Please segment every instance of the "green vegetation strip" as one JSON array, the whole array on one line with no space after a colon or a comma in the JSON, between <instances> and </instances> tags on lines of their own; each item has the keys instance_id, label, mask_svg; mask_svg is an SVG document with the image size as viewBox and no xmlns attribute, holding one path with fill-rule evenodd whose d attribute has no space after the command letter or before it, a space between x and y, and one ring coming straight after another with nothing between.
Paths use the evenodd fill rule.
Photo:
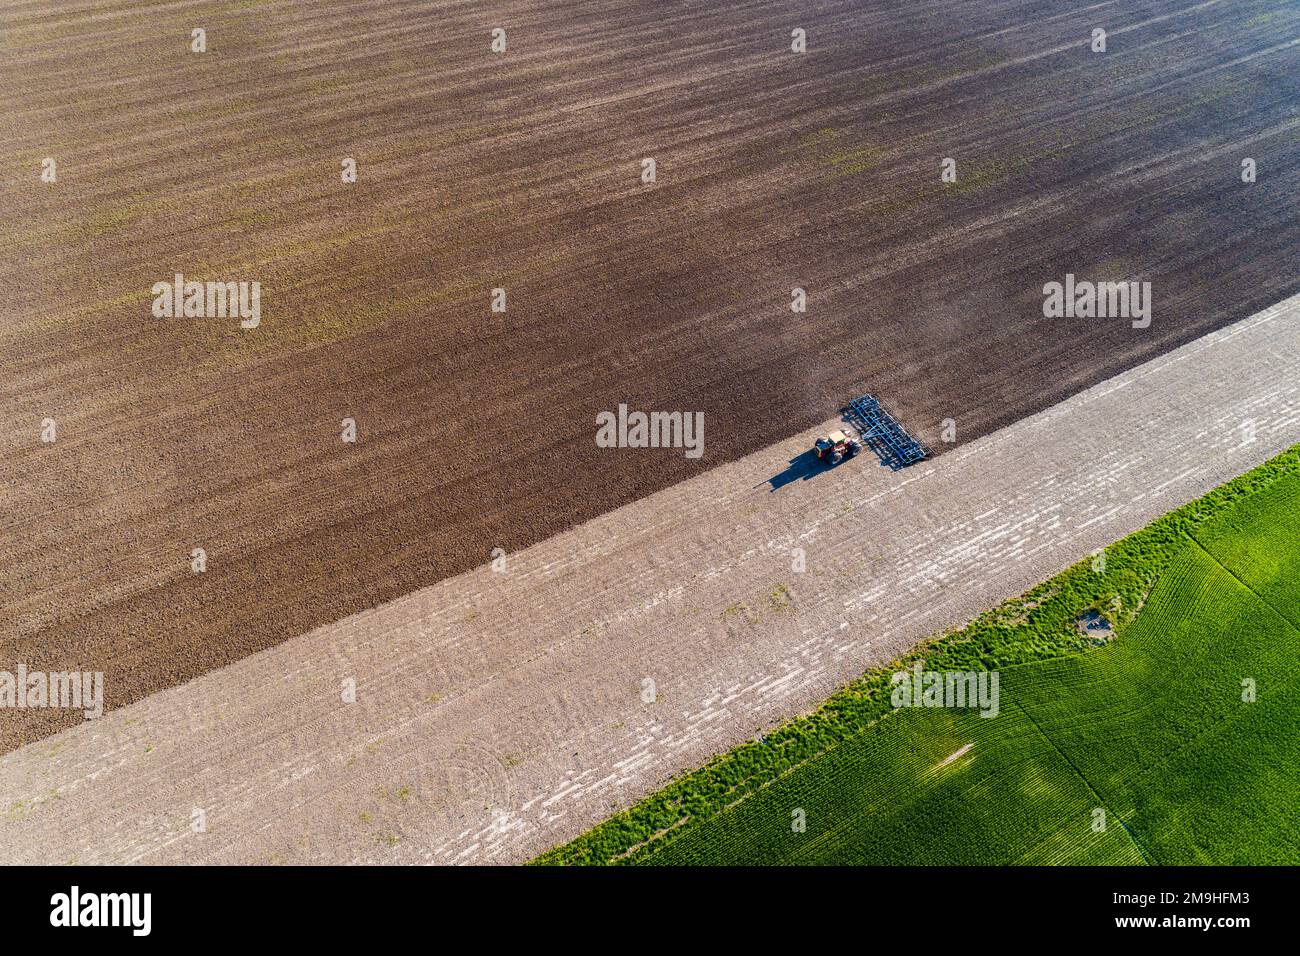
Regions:
<instances>
[{"instance_id":1,"label":"green vegetation strip","mask_svg":"<svg viewBox=\"0 0 1300 956\"><path fill-rule=\"evenodd\" d=\"M1272 723L1226 715L1224 695L1240 693L1238 675L1216 673L1245 640L1246 672L1274 679L1293 645L1296 596L1283 582L1300 580L1294 525L1271 520L1268 508L1300 501L1299 445L1108 547L1101 567L1089 558L955 631L933 638L891 665L869 671L811 714L716 758L575 840L541 856L535 863L580 865L625 862L753 862L755 853L772 862L949 862L1143 862L1256 861L1300 852L1289 844L1270 847L1239 838L1241 775L1256 774L1250 789L1262 816L1280 811L1272 794L1292 792L1242 754L1282 755L1289 739ZM934 671L1000 671L1050 661L1009 676L1001 716L986 721L973 711L893 710L890 676L918 661ZM792 829L787 790L795 776L805 804L822 792L834 793L835 826ZM1060 687L1097 689L1091 698L1125 711L1072 730ZM1103 616L1124 639L1107 648L1128 658L1086 653L1108 640L1080 630L1079 618L1090 610ZM1184 778L1173 771L1194 760L1200 815L1189 823ZM960 818L964 847L935 848L934 837ZM1132 725L1134 699L1168 724ZM1089 820L1098 807L1113 818L1105 831L1061 822ZM863 812L872 814L872 846L843 834L863 824ZM1142 654L1164 653L1170 673L1147 674ZM1199 702L1172 715L1157 708L1162 692L1167 700ZM944 774L969 773L960 787L943 787ZM1108 686L1114 681L1140 683L1138 696ZM1156 596L1152 588L1167 571L1172 581ZM1202 684L1215 678L1216 697L1202 693ZM1119 740L1116 746L1095 747L1096 740ZM1190 604L1203 613L1178 617ZM999 759L981 760L995 746Z\"/></svg>"}]
</instances>

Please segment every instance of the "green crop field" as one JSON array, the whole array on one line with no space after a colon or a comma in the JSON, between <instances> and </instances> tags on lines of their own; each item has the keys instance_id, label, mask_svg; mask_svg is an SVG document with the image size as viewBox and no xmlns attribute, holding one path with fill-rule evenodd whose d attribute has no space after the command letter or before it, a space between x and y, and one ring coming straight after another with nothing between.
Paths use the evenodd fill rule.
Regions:
<instances>
[{"instance_id":1,"label":"green crop field","mask_svg":"<svg viewBox=\"0 0 1300 956\"><path fill-rule=\"evenodd\" d=\"M1108 548L1103 571L1085 562L921 649L898 666L922 661L928 670L997 670L1000 682L997 714L942 708L893 708L889 700L891 668L868 674L809 716L725 755L566 846L542 856L542 863L759 864L1300 863L1300 641L1300 450L1299 446ZM1091 610L1113 623L1113 640L1081 632L1077 619Z\"/></svg>"}]
</instances>

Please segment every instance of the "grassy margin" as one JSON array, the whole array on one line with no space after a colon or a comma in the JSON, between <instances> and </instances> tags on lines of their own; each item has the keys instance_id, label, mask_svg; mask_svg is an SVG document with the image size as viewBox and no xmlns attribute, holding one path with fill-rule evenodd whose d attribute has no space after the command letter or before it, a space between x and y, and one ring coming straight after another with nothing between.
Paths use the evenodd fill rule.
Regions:
<instances>
[{"instance_id":1,"label":"grassy margin","mask_svg":"<svg viewBox=\"0 0 1300 956\"><path fill-rule=\"evenodd\" d=\"M664 787L567 844L549 850L532 862L536 865L599 865L646 857L677 836L801 764L864 730L890 710L890 675L920 659L933 670L981 670L1001 668L1088 651L1098 640L1082 633L1076 623L1080 615L1092 609L1106 615L1119 635L1136 616L1147 594L1189 535L1225 508L1272 485L1277 479L1300 469L1300 443L1259 466L1158 519L1106 548L1104 572L1093 571L1093 558L1085 559L1023 594L981 614L965 626L925 640L910 653L886 666L872 669L837 692L811 714L793 719L765 736L716 756L703 767L671 779Z\"/></svg>"}]
</instances>

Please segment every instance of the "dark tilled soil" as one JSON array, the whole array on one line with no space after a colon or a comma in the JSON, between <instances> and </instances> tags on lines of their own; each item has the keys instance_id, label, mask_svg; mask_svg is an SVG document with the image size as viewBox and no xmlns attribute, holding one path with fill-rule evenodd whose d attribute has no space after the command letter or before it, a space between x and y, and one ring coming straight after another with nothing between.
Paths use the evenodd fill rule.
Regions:
<instances>
[{"instance_id":1,"label":"dark tilled soil","mask_svg":"<svg viewBox=\"0 0 1300 956\"><path fill-rule=\"evenodd\" d=\"M1300 7L1280 0L930 3L846 2L434 4L391 2L184 4L146 10L72 2L13 5L0 14L0 486L0 669L105 670L108 705L117 707L308 630L461 571L828 418L851 396L871 390L937 451L945 418L965 442L1296 291L1300 224ZM1042 285L1066 277L1150 280L1155 314L1146 330L1121 319L1044 319ZM150 287L173 276L262 283L262 326L243 332L235 319L152 318ZM705 455L595 447L595 415L619 407L705 412ZM81 719L62 710L0 711L0 750L48 735ZM792 286L808 289L808 313L790 312ZM789 52L792 28L808 30L808 53ZM342 158L357 159L359 182L340 182ZM940 182L942 158L957 159L958 183ZM207 30L208 53L189 52L193 28ZM507 53L490 52L494 26L507 28ZM640 182L642 158L657 159L657 183ZM340 441L343 418L356 419L359 442ZM191 573L190 552L206 548L208 571ZM40 182L43 158L56 159L58 182ZM1094 28L1108 30L1106 53L1088 49ZM507 313L489 310L495 287L507 289ZM1258 182L1240 180L1245 157L1257 161ZM57 441L41 442L43 419L56 419Z\"/></svg>"}]
</instances>

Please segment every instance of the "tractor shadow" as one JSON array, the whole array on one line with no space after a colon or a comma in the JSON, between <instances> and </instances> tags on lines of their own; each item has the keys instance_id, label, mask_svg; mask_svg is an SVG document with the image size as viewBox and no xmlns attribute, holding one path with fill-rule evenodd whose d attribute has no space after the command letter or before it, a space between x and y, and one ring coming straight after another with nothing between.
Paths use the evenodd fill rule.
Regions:
<instances>
[{"instance_id":1,"label":"tractor shadow","mask_svg":"<svg viewBox=\"0 0 1300 956\"><path fill-rule=\"evenodd\" d=\"M866 438L862 452L836 466L825 464L817 457L815 452L810 449L789 460L786 469L756 486L758 488L765 484L769 484L771 493L795 482L810 480L820 475L856 463L863 463L870 460L873 454L880 466L898 472L907 466L899 461L881 440L873 438Z\"/></svg>"},{"instance_id":2,"label":"tractor shadow","mask_svg":"<svg viewBox=\"0 0 1300 956\"><path fill-rule=\"evenodd\" d=\"M831 467L821 462L816 455L814 451L810 449L789 460L788 466L785 470L761 483L756 488L764 484L771 484L770 491L774 492L797 481L809 480L831 470Z\"/></svg>"}]
</instances>

